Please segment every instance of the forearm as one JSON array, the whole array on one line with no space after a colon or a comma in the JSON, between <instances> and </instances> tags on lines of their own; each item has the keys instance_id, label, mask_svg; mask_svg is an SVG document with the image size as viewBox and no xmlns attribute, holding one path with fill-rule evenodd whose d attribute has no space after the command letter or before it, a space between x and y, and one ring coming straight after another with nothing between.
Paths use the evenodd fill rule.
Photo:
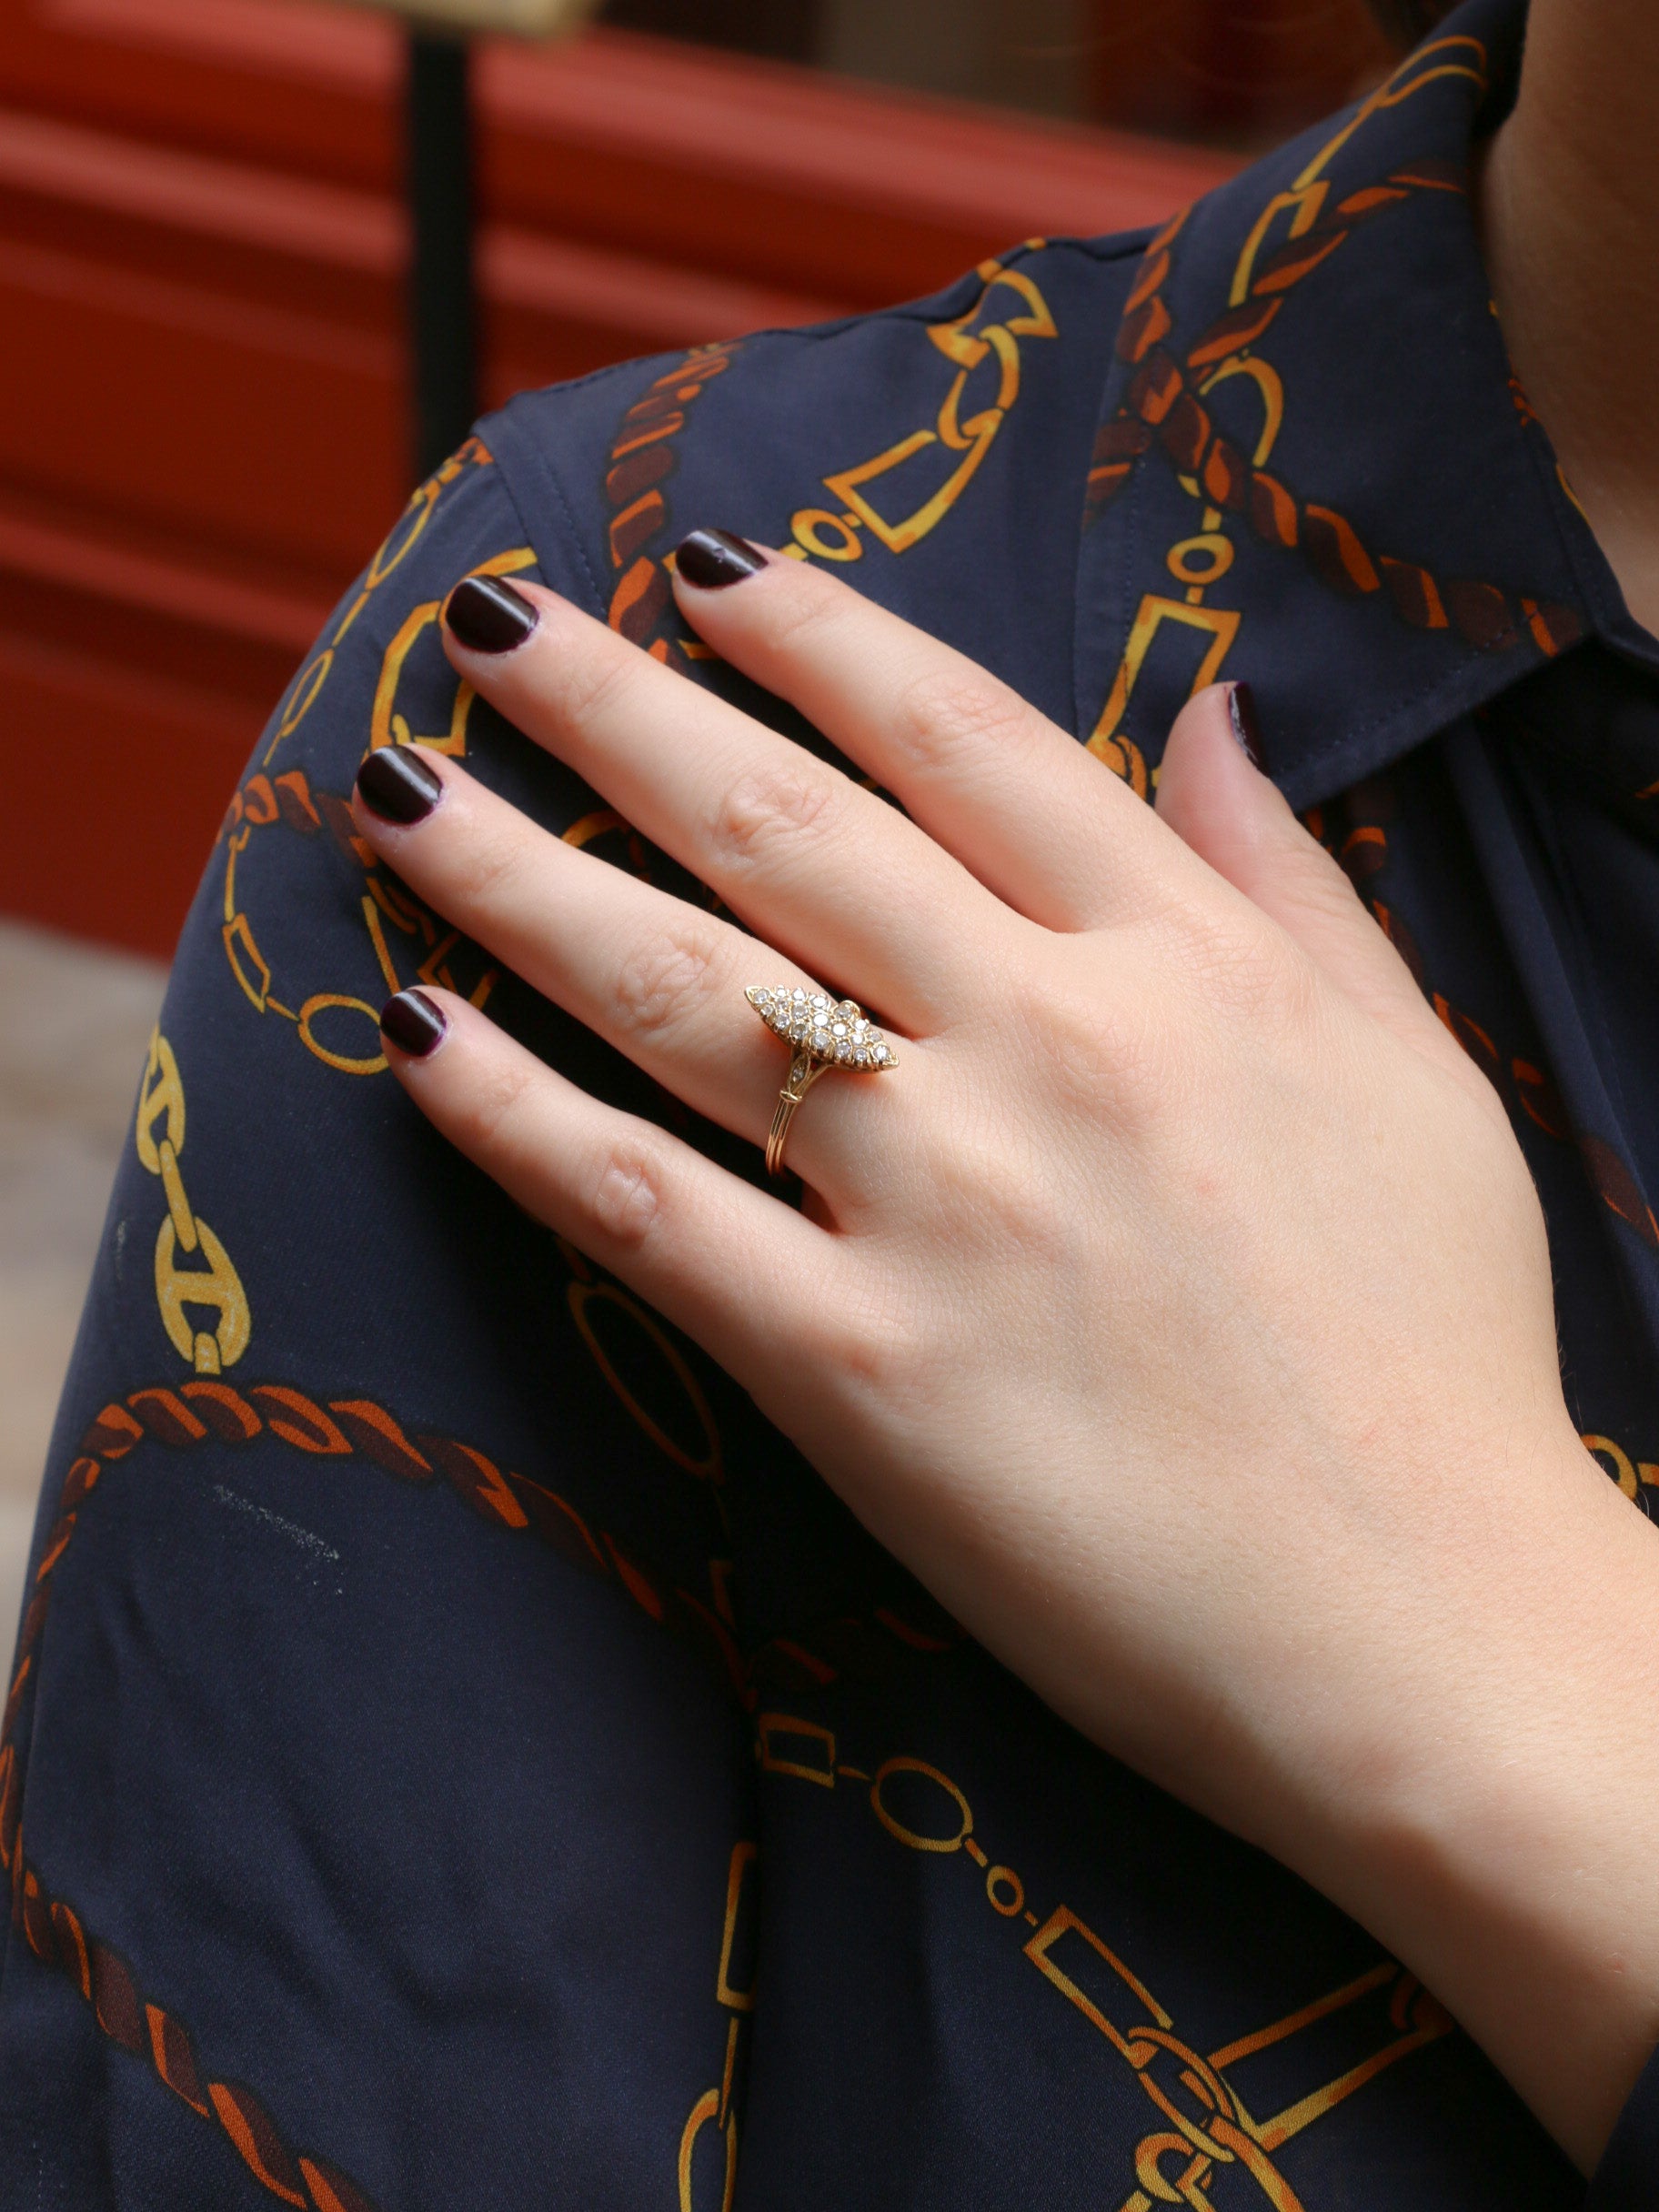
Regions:
<instances>
[{"instance_id":1,"label":"forearm","mask_svg":"<svg viewBox=\"0 0 1659 2212\"><path fill-rule=\"evenodd\" d=\"M1351 1756L1331 1759L1337 1784L1290 1853L1301 1871L1367 1926L1433 1988L1583 2169L1592 2168L1659 2033L1659 1857L1652 1845L1659 1790L1659 1535L1568 1435L1554 1453L1491 1493L1491 1511L1476 1532L1448 1532L1448 1572L1430 1603L1395 1620L1395 1647L1378 1658Z\"/></svg>"}]
</instances>

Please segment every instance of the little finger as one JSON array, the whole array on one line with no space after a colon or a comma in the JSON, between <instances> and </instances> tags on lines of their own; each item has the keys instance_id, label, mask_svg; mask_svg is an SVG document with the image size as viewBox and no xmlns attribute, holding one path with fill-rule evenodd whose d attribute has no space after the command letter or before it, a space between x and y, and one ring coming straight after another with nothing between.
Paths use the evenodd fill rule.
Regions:
<instances>
[{"instance_id":1,"label":"little finger","mask_svg":"<svg viewBox=\"0 0 1659 2212\"><path fill-rule=\"evenodd\" d=\"M604 1104L553 1071L454 993L422 990L399 992L382 1011L382 1031L394 1073L433 1124L524 1208L618 1277L741 1378L795 1345L823 1302L838 1263L835 1239L656 1126Z\"/></svg>"}]
</instances>

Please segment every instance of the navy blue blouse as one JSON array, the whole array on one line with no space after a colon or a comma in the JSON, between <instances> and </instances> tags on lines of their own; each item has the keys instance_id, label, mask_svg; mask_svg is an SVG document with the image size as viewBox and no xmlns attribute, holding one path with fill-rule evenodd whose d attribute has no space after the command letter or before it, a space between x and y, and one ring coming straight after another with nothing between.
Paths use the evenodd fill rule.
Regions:
<instances>
[{"instance_id":1,"label":"navy blue blouse","mask_svg":"<svg viewBox=\"0 0 1659 2212\"><path fill-rule=\"evenodd\" d=\"M671 666L819 744L686 634L663 565L686 529L723 525L815 561L993 668L1144 794L1179 703L1217 676L1253 682L1276 773L1507 1103L1549 1212L1569 1402L1606 1473L1645 1512L1659 1486L1659 647L1635 626L1504 357L1463 190L1470 140L1503 112L1523 23L1513 0L1473 0L1362 106L1282 149L1154 236L1026 243L927 303L626 367L512 403L416 495L284 698L234 797L192 913L145 1075L48 1469L0 1759L0 1841L14 1905L0 1976L0 2205L88 2212L415 2212L500 2205L815 2212L905 2207L1520 2212L1582 2205L1585 2186L1429 1992L1319 1895L1077 1738L940 1614L709 1361L582 1255L530 1223L427 1127L384 1069L375 1012L391 990L426 978L461 990L597 1091L667 1119L749 1174L759 1156L701 1123L423 909L354 836L345 799L366 747L411 741L447 750L562 834L694 899L708 895L454 679L435 628L441 596L468 568L538 575ZM1634 2098L1590 2197L1601 2212L1659 2205L1659 2082Z\"/></svg>"}]
</instances>

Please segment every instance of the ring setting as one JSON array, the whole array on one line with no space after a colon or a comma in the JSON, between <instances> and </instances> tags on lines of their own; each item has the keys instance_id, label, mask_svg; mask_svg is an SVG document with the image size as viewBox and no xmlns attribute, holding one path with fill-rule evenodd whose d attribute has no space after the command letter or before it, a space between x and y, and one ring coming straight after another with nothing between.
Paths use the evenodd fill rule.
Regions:
<instances>
[{"instance_id":1,"label":"ring setting","mask_svg":"<svg viewBox=\"0 0 1659 2212\"><path fill-rule=\"evenodd\" d=\"M851 1000L832 1000L827 994L788 986L770 987L756 985L746 989L748 1000L769 1028L793 1049L788 1080L781 1091L765 1150L768 1173L781 1175L784 1141L791 1121L808 1089L822 1073L836 1068L857 1073L882 1071L897 1065L897 1057L879 1029Z\"/></svg>"}]
</instances>

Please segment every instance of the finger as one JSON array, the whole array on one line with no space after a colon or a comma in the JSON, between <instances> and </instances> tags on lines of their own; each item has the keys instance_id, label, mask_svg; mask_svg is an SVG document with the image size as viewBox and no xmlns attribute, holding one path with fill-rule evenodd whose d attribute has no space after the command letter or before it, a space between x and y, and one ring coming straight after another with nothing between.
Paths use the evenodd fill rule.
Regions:
<instances>
[{"instance_id":1,"label":"finger","mask_svg":"<svg viewBox=\"0 0 1659 2212\"><path fill-rule=\"evenodd\" d=\"M454 664L517 726L567 761L634 824L713 888L760 935L839 990L876 1005L899 1027L917 1035L942 1026L977 991L990 938L1006 914L967 871L898 812L836 769L670 670L542 587L470 578L456 588L447 607L447 643ZM517 609L516 642L501 650L502 609Z\"/></svg>"},{"instance_id":2,"label":"finger","mask_svg":"<svg viewBox=\"0 0 1659 2212\"><path fill-rule=\"evenodd\" d=\"M1170 842L1119 777L980 665L808 564L762 553L724 532L704 531L685 540L676 554L675 591L689 618L714 649L769 690L789 700L843 752L899 798L912 818L1005 903L1049 929L1071 930L1110 921L1143 894L1140 879L1170 858Z\"/></svg>"},{"instance_id":3,"label":"finger","mask_svg":"<svg viewBox=\"0 0 1659 2212\"><path fill-rule=\"evenodd\" d=\"M817 983L737 928L545 831L451 761L420 750L393 747L368 754L360 769L352 806L358 829L417 895L701 1114L759 1145L789 1066L788 1045L764 1025L743 994L750 984L816 990ZM822 1094L790 1132L789 1163L833 1202L869 1184L868 1165L890 1143L890 1101L869 1095L884 1087L861 1081ZM903 1055L913 1080L920 1071L920 1050Z\"/></svg>"},{"instance_id":4,"label":"finger","mask_svg":"<svg viewBox=\"0 0 1659 2212\"><path fill-rule=\"evenodd\" d=\"M625 1282L739 1377L799 1338L814 1302L821 1305L839 1263L835 1241L795 1212L722 1170L671 1134L600 1102L551 1070L454 993L426 990L399 992L382 1013L390 1067L432 1123L525 1209Z\"/></svg>"},{"instance_id":5,"label":"finger","mask_svg":"<svg viewBox=\"0 0 1659 2212\"><path fill-rule=\"evenodd\" d=\"M1346 874L1299 821L1277 789L1250 757L1258 748L1251 694L1242 686L1218 685L1198 694L1179 714L1162 758L1156 811L1205 862L1280 924L1344 991L1376 1018L1462 1074L1471 1064L1432 1012L1403 960L1362 902Z\"/></svg>"}]
</instances>

